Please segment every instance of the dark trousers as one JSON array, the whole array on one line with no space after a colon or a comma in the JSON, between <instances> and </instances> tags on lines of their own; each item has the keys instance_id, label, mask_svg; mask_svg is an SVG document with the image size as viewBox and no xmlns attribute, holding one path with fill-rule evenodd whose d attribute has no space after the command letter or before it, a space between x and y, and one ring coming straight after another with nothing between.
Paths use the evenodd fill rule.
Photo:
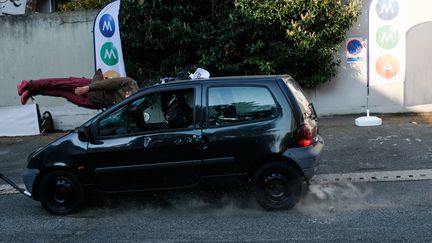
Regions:
<instances>
[{"instance_id":1,"label":"dark trousers","mask_svg":"<svg viewBox=\"0 0 432 243\"><path fill-rule=\"evenodd\" d=\"M62 97L66 99L70 102L79 106L92 109L98 109L102 108L92 102L91 102L87 94L82 95L78 95L74 93L75 88L90 85L91 79L86 78L71 77L67 78L54 78L34 80L28 80L28 88L30 96L41 95L49 96Z\"/></svg>"}]
</instances>

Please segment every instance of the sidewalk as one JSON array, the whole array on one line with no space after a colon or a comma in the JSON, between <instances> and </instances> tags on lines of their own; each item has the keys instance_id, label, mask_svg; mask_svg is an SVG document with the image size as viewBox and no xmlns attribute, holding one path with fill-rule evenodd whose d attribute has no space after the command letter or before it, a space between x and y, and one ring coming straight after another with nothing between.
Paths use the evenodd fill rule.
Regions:
<instances>
[{"instance_id":1,"label":"sidewalk","mask_svg":"<svg viewBox=\"0 0 432 243\"><path fill-rule=\"evenodd\" d=\"M432 169L432 113L416 114L380 115L383 120L383 125L376 127L355 127L354 120L359 116L341 116L320 118L320 133L325 141L325 145L321 163L317 174L324 174L402 170ZM22 183L21 175L26 166L26 158L32 151L65 133L54 133L45 136L11 137L0 137L0 172L18 183ZM0 185L5 183L1 180Z\"/></svg>"}]
</instances>

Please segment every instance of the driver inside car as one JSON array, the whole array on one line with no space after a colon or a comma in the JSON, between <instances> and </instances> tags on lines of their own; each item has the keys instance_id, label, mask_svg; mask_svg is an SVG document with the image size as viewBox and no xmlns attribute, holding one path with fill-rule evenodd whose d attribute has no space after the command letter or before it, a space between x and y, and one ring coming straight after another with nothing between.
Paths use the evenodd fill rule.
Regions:
<instances>
[{"instance_id":1,"label":"driver inside car","mask_svg":"<svg viewBox=\"0 0 432 243\"><path fill-rule=\"evenodd\" d=\"M166 106L166 110L164 114L165 120L160 129L176 128L189 127L192 123L193 111L188 104L186 99L184 95L178 93L176 94L172 94Z\"/></svg>"}]
</instances>

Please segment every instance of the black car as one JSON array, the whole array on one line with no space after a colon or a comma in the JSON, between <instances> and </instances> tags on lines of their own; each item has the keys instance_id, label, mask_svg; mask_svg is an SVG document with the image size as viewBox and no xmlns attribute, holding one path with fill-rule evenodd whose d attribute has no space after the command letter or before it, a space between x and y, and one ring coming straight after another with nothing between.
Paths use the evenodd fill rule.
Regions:
<instances>
[{"instance_id":1,"label":"black car","mask_svg":"<svg viewBox=\"0 0 432 243\"><path fill-rule=\"evenodd\" d=\"M222 183L241 180L251 192L260 205L267 209L289 209L295 205L301 193L303 182L308 182L314 174L318 159L324 145L322 137L318 135L317 117L314 108L307 100L297 83L288 75L269 76L245 76L176 81L152 86L141 90L132 96L102 112L75 130L31 153L28 158L28 167L23 177L27 189L35 200L39 200L46 210L55 214L67 214L79 209L87 189L95 189L101 192L117 192L188 188L216 181Z\"/></svg>"}]
</instances>

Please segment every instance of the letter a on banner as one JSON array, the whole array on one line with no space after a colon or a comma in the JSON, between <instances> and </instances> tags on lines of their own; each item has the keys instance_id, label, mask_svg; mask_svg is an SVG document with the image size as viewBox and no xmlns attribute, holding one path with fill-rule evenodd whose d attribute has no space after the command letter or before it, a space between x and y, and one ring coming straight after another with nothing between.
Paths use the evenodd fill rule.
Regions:
<instances>
[{"instance_id":1,"label":"letter a on banner","mask_svg":"<svg viewBox=\"0 0 432 243\"><path fill-rule=\"evenodd\" d=\"M95 69L101 69L105 77L126 77L126 73L124 63L121 43L118 17L120 6L120 0L117 0L105 6L98 14L95 19L93 31L94 35L94 47Z\"/></svg>"}]
</instances>

